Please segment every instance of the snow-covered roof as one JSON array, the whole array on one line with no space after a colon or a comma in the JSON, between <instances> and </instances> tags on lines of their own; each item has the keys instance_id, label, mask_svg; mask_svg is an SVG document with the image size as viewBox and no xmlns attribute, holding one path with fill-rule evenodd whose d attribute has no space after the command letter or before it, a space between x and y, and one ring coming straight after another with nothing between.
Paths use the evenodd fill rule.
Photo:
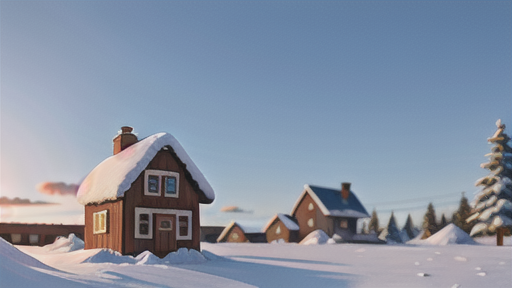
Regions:
<instances>
[{"instance_id":1,"label":"snow-covered roof","mask_svg":"<svg viewBox=\"0 0 512 288\"><path fill-rule=\"evenodd\" d=\"M123 197L125 192L131 187L131 185L144 170L150 162L163 147L170 146L179 158L186 166L186 168L198 185L200 190L204 193L204 197L199 196L201 203L211 203L215 198L214 191L208 182L177 140L171 135L167 133L157 133L139 141L120 152L106 159L98 165L89 173L80 186L77 195L78 202L83 205L94 203L98 203Z\"/></svg>"},{"instance_id":2,"label":"snow-covered roof","mask_svg":"<svg viewBox=\"0 0 512 288\"><path fill-rule=\"evenodd\" d=\"M357 218L366 218L370 216L364 207L353 192L351 190L348 199L343 199L340 190L320 187L306 184L303 192L296 202L292 210L291 215L294 215L301 201L306 194L310 195L325 216L327 216Z\"/></svg>"},{"instance_id":3,"label":"snow-covered roof","mask_svg":"<svg viewBox=\"0 0 512 288\"><path fill-rule=\"evenodd\" d=\"M298 231L299 227L294 218L294 217L285 214L279 213L278 213L269 221L263 229L263 231L267 231L272 224L278 219L283 223L288 230L293 231Z\"/></svg>"}]
</instances>

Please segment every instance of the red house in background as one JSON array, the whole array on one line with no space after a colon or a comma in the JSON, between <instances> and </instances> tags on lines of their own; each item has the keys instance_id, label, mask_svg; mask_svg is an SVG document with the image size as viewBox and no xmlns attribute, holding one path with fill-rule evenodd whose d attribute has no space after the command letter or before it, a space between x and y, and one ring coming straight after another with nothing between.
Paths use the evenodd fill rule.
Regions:
<instances>
[{"instance_id":1,"label":"red house in background","mask_svg":"<svg viewBox=\"0 0 512 288\"><path fill-rule=\"evenodd\" d=\"M355 194L350 189L351 183L342 183L341 189L333 189L310 185L306 184L303 191L296 202L291 213L292 218L296 219L299 229L298 236L300 241L310 233L318 229L322 230L330 237L336 234L346 241L350 242L356 234L358 218L369 218L370 216Z\"/></svg>"},{"instance_id":2,"label":"red house in background","mask_svg":"<svg viewBox=\"0 0 512 288\"><path fill-rule=\"evenodd\" d=\"M216 195L210 185L179 143L172 135L165 133L155 134L139 141L132 131L132 127L122 127L122 131L114 139L114 155L106 159L94 168L81 184L77 196L79 202L85 206L85 228L84 235L85 249L100 248L110 248L124 254L138 254L147 250L161 257L182 247L200 250L200 228L199 205L212 203Z\"/></svg>"}]
</instances>

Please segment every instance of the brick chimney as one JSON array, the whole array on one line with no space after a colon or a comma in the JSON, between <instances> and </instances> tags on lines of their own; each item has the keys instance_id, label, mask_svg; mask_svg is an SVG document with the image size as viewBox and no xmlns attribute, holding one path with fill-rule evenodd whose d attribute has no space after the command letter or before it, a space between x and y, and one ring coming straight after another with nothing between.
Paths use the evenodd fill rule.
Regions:
<instances>
[{"instance_id":1,"label":"brick chimney","mask_svg":"<svg viewBox=\"0 0 512 288\"><path fill-rule=\"evenodd\" d=\"M344 183L341 183L342 188L341 189L341 194L343 199L347 200L349 198L350 194L350 189L351 183L346 182L342 182Z\"/></svg>"},{"instance_id":2,"label":"brick chimney","mask_svg":"<svg viewBox=\"0 0 512 288\"><path fill-rule=\"evenodd\" d=\"M125 126L121 127L121 133L116 136L113 140L113 153L114 155L120 152L138 141L137 137L133 134L132 135L133 128L128 126Z\"/></svg>"}]
</instances>

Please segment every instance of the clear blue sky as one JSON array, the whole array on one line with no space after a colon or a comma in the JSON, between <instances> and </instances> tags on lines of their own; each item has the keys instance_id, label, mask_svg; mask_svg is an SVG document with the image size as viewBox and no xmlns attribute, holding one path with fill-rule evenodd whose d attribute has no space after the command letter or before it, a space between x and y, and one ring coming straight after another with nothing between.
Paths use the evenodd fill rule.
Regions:
<instances>
[{"instance_id":1,"label":"clear blue sky","mask_svg":"<svg viewBox=\"0 0 512 288\"><path fill-rule=\"evenodd\" d=\"M0 1L1 78L1 195L51 201L56 199L36 192L35 186L42 181L80 182L95 166L112 153L111 140L122 125L133 126L140 138L162 131L174 134L214 188L217 198L214 204L202 207L204 224L223 224L232 219L262 227L276 212L289 213L305 183L336 188L343 182L352 182L352 189L369 211L376 207L382 222L387 222L391 209L395 209L401 226L408 212L414 212L417 225L430 200L437 206L457 205L463 190L472 199L474 181L488 173L479 167L490 147L485 140L495 132L495 121L499 118L512 130L512 1L328 1L4 1ZM234 204L253 214L228 214L219 212L220 207ZM421 198L420 202L398 201Z\"/></svg>"}]
</instances>

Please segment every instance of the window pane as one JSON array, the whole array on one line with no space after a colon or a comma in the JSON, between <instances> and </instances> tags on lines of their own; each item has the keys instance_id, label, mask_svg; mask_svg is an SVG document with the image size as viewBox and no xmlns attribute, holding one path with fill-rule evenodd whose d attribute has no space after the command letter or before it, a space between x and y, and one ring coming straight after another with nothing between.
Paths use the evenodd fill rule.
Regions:
<instances>
[{"instance_id":1,"label":"window pane","mask_svg":"<svg viewBox=\"0 0 512 288\"><path fill-rule=\"evenodd\" d=\"M20 243L21 241L21 234L11 234L11 239L12 243Z\"/></svg>"},{"instance_id":2,"label":"window pane","mask_svg":"<svg viewBox=\"0 0 512 288\"><path fill-rule=\"evenodd\" d=\"M139 226L139 234L144 235L148 235L149 233L149 224L147 223L140 223Z\"/></svg>"},{"instance_id":3,"label":"window pane","mask_svg":"<svg viewBox=\"0 0 512 288\"><path fill-rule=\"evenodd\" d=\"M40 243L39 242L39 235L37 234L30 234L29 237L29 243L33 245L36 244Z\"/></svg>"},{"instance_id":4,"label":"window pane","mask_svg":"<svg viewBox=\"0 0 512 288\"><path fill-rule=\"evenodd\" d=\"M98 232L100 230L99 225L100 227L99 220L99 215L96 213L93 214L94 225L93 230L94 232Z\"/></svg>"},{"instance_id":5,"label":"window pane","mask_svg":"<svg viewBox=\"0 0 512 288\"><path fill-rule=\"evenodd\" d=\"M142 223L142 221L149 221L149 214L141 214L139 215L139 219Z\"/></svg>"},{"instance_id":6,"label":"window pane","mask_svg":"<svg viewBox=\"0 0 512 288\"><path fill-rule=\"evenodd\" d=\"M169 195L169 194L174 195L176 194L176 178L174 177L165 177L165 193Z\"/></svg>"},{"instance_id":7,"label":"window pane","mask_svg":"<svg viewBox=\"0 0 512 288\"><path fill-rule=\"evenodd\" d=\"M100 231L104 231L106 230L105 227L105 221L106 223L105 215L106 214L102 213L100 214L99 215L99 224L100 222L99 229Z\"/></svg>"},{"instance_id":8,"label":"window pane","mask_svg":"<svg viewBox=\"0 0 512 288\"><path fill-rule=\"evenodd\" d=\"M150 175L148 177L148 192L153 193L159 193L158 186L159 188L159 178L158 176Z\"/></svg>"},{"instance_id":9,"label":"window pane","mask_svg":"<svg viewBox=\"0 0 512 288\"><path fill-rule=\"evenodd\" d=\"M182 236L187 236L188 234L188 216L179 216L179 235Z\"/></svg>"}]
</instances>

